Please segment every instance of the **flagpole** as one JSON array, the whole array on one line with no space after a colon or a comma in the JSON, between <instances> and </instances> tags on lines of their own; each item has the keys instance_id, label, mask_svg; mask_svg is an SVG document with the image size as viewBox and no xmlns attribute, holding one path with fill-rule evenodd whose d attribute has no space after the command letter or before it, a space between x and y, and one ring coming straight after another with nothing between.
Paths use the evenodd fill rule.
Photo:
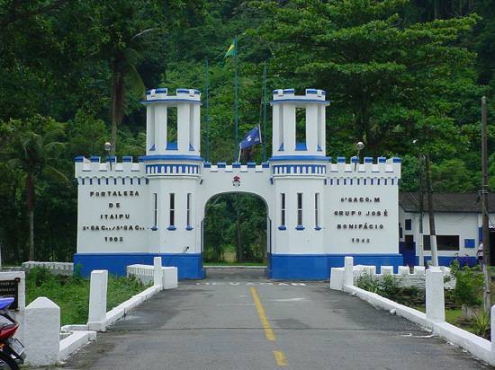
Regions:
<instances>
[{"instance_id":1,"label":"flagpole","mask_svg":"<svg viewBox=\"0 0 495 370\"><path fill-rule=\"evenodd\" d=\"M205 122L206 120L206 162L209 162L210 139L209 118L209 69L208 58L205 58L205 99L206 117Z\"/></svg>"},{"instance_id":2,"label":"flagpole","mask_svg":"<svg viewBox=\"0 0 495 370\"><path fill-rule=\"evenodd\" d=\"M263 135L266 135L267 113L266 95L267 91L267 66L265 61L264 65L263 74L262 92L262 96L263 122ZM262 159L264 163L266 160L266 136L264 136L262 142ZM261 139L261 134L260 137Z\"/></svg>"},{"instance_id":3,"label":"flagpole","mask_svg":"<svg viewBox=\"0 0 495 370\"><path fill-rule=\"evenodd\" d=\"M238 95L238 53L237 36L235 36L234 41L234 48L235 52L234 55L234 123L235 127L234 132L234 141L235 139L234 147L235 148L239 145L238 134L239 118ZM236 153L234 148L234 158Z\"/></svg>"}]
</instances>

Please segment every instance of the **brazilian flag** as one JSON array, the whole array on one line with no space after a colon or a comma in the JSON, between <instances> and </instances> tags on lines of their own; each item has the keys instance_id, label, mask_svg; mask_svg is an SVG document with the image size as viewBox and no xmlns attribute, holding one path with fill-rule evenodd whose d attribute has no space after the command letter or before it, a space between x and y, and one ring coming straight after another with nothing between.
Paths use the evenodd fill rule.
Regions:
<instances>
[{"instance_id":1,"label":"brazilian flag","mask_svg":"<svg viewBox=\"0 0 495 370\"><path fill-rule=\"evenodd\" d=\"M228 49L225 55L225 58L231 56L235 56L237 53L237 41L235 37L234 40Z\"/></svg>"}]
</instances>

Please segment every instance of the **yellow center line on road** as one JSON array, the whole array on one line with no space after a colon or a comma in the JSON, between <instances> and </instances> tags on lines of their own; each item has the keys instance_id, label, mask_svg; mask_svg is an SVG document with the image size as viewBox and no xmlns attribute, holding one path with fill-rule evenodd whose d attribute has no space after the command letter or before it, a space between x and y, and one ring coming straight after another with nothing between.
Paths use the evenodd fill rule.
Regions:
<instances>
[{"instance_id":1,"label":"yellow center line on road","mask_svg":"<svg viewBox=\"0 0 495 370\"><path fill-rule=\"evenodd\" d=\"M287 366L288 364L288 362L283 352L281 351L273 351L273 352L277 365L281 367L283 366Z\"/></svg>"},{"instance_id":2,"label":"yellow center line on road","mask_svg":"<svg viewBox=\"0 0 495 370\"><path fill-rule=\"evenodd\" d=\"M250 289L252 297L256 307L260 321L264 330L266 338L269 341L275 341L275 337L274 333L266 316L265 311L261 303L259 296L255 287L251 287Z\"/></svg>"}]
</instances>

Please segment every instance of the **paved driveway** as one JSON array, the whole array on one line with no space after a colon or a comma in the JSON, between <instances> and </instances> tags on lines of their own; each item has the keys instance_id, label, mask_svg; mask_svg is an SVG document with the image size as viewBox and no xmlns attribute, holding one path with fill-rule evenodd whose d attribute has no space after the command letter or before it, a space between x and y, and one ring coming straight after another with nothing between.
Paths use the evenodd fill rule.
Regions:
<instances>
[{"instance_id":1,"label":"paved driveway","mask_svg":"<svg viewBox=\"0 0 495 370\"><path fill-rule=\"evenodd\" d=\"M343 293L329 290L327 282L278 282L266 280L260 270L233 270L209 270L207 280L181 282L178 289L160 293L103 333L98 335L98 341L83 348L64 365L65 369L206 369L296 369L300 370L323 369L489 369L462 351L405 320L376 309L359 299Z\"/></svg>"}]
</instances>

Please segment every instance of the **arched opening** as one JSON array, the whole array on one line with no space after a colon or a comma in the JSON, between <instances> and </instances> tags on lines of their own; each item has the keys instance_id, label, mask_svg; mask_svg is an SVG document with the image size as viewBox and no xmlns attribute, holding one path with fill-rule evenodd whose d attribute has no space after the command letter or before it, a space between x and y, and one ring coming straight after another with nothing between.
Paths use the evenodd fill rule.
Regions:
<instances>
[{"instance_id":1,"label":"arched opening","mask_svg":"<svg viewBox=\"0 0 495 370\"><path fill-rule=\"evenodd\" d=\"M234 192L216 195L209 199L205 207L205 216L203 222L203 261L206 266L214 264L241 265L266 265L270 239L269 235L270 229L267 204L262 198L254 194Z\"/></svg>"}]
</instances>

